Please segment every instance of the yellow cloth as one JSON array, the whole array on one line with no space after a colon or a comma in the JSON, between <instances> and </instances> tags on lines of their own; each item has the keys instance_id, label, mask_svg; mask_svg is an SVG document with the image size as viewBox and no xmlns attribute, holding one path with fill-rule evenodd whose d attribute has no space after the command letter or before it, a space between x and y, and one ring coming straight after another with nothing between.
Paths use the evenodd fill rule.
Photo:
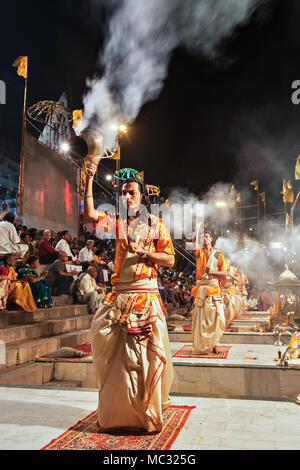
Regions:
<instances>
[{"instance_id":1,"label":"yellow cloth","mask_svg":"<svg viewBox=\"0 0 300 470\"><path fill-rule=\"evenodd\" d=\"M20 281L18 282L11 283L11 287L12 291L10 293L7 301L7 305L14 304L18 305L20 307L24 310L28 312L33 312L37 310L37 307L34 300L29 283L27 282L22 282ZM11 265L8 276L8 279L12 281L17 280L17 274Z\"/></svg>"},{"instance_id":2,"label":"yellow cloth","mask_svg":"<svg viewBox=\"0 0 300 470\"><path fill-rule=\"evenodd\" d=\"M81 110L74 110L73 113L73 126L71 127L75 128L77 127L78 121L80 121L82 118L83 111Z\"/></svg>"},{"instance_id":3,"label":"yellow cloth","mask_svg":"<svg viewBox=\"0 0 300 470\"><path fill-rule=\"evenodd\" d=\"M27 79L28 67L28 56L20 56L14 61L13 66L16 67L17 67L17 74L20 76L22 76Z\"/></svg>"}]
</instances>

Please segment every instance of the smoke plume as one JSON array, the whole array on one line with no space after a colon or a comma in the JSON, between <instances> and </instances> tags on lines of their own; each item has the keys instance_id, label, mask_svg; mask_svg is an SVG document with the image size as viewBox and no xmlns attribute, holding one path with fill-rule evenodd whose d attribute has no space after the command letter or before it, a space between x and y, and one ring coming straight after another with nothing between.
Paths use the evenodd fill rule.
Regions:
<instances>
[{"instance_id":1,"label":"smoke plume","mask_svg":"<svg viewBox=\"0 0 300 470\"><path fill-rule=\"evenodd\" d=\"M221 57L220 48L224 40L231 37L237 28L247 23L253 13L257 8L266 4L271 0L179 0L152 0L147 2L138 0L115 0L108 5L112 11L107 24L104 45L99 54L98 65L103 71L103 76L88 81L89 90L84 99L84 117L77 129L78 132L89 125L95 127L103 133L106 147L116 147L116 131L110 128L116 122L124 121L129 124L133 122L146 102L156 99L162 90L168 71L168 66L174 50L178 47L184 47L189 53L215 60ZM98 9L100 0L89 0L97 15Z\"/></svg>"}]
</instances>

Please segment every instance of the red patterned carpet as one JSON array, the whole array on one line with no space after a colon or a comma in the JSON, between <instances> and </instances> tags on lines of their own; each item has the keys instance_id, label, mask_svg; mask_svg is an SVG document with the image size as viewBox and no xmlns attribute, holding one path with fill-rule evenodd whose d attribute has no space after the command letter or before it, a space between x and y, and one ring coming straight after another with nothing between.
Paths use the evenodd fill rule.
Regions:
<instances>
[{"instance_id":1,"label":"red patterned carpet","mask_svg":"<svg viewBox=\"0 0 300 470\"><path fill-rule=\"evenodd\" d=\"M192 357L197 358L218 359L226 359L231 346L216 346L217 353L210 353L206 355L193 354L192 351L192 345L185 345L172 356L173 357L190 358Z\"/></svg>"},{"instance_id":2,"label":"red patterned carpet","mask_svg":"<svg viewBox=\"0 0 300 470\"><path fill-rule=\"evenodd\" d=\"M164 422L162 431L158 434L138 433L126 433L121 430L109 433L100 433L98 429L97 420L97 411L95 411L79 422L57 438L53 440L40 450L170 450L180 431L184 425L190 413L194 406L170 406L163 414L163 418Z\"/></svg>"}]
</instances>

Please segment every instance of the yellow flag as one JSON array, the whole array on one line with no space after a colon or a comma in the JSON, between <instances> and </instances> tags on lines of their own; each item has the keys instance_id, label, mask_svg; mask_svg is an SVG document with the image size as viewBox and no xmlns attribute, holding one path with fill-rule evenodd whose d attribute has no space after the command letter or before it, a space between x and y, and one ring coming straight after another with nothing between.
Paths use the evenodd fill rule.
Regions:
<instances>
[{"instance_id":1,"label":"yellow flag","mask_svg":"<svg viewBox=\"0 0 300 470\"><path fill-rule=\"evenodd\" d=\"M82 119L82 115L83 111L81 110L74 110L73 113L73 126L71 127L75 128L77 127L78 121L80 121Z\"/></svg>"},{"instance_id":2,"label":"yellow flag","mask_svg":"<svg viewBox=\"0 0 300 470\"><path fill-rule=\"evenodd\" d=\"M120 160L120 147L119 145L115 152L113 156L112 155L111 159L116 160Z\"/></svg>"},{"instance_id":3,"label":"yellow flag","mask_svg":"<svg viewBox=\"0 0 300 470\"><path fill-rule=\"evenodd\" d=\"M17 67L17 73L19 76L23 76L26 80L27 79L28 65L28 56L20 56L14 61L13 66L13 67Z\"/></svg>"},{"instance_id":4,"label":"yellow flag","mask_svg":"<svg viewBox=\"0 0 300 470\"><path fill-rule=\"evenodd\" d=\"M286 181L284 178L283 183L283 188L281 193L283 196L283 202L286 203L292 203L294 200L294 192L291 180Z\"/></svg>"},{"instance_id":5,"label":"yellow flag","mask_svg":"<svg viewBox=\"0 0 300 470\"><path fill-rule=\"evenodd\" d=\"M298 359L299 355L298 345L297 338L296 334L294 333L292 336L292 337L288 346L288 347L292 348L289 350L289 354L292 359Z\"/></svg>"},{"instance_id":6,"label":"yellow flag","mask_svg":"<svg viewBox=\"0 0 300 470\"><path fill-rule=\"evenodd\" d=\"M296 161L295 170L295 179L298 180L300 179L300 154L299 154Z\"/></svg>"},{"instance_id":7,"label":"yellow flag","mask_svg":"<svg viewBox=\"0 0 300 470\"><path fill-rule=\"evenodd\" d=\"M236 202L237 204L241 204L241 195L239 192L236 197Z\"/></svg>"},{"instance_id":8,"label":"yellow flag","mask_svg":"<svg viewBox=\"0 0 300 470\"><path fill-rule=\"evenodd\" d=\"M233 197L235 196L235 187L236 186L232 185L230 191L230 196Z\"/></svg>"},{"instance_id":9,"label":"yellow flag","mask_svg":"<svg viewBox=\"0 0 300 470\"><path fill-rule=\"evenodd\" d=\"M257 191L258 191L259 183L258 179L255 180L250 183L250 185L254 186L254 190Z\"/></svg>"}]
</instances>

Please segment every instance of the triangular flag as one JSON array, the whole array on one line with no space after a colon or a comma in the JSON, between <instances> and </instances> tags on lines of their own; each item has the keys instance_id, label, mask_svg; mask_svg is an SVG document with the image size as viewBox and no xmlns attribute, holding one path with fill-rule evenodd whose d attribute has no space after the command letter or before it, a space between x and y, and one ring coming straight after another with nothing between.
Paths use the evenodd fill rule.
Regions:
<instances>
[{"instance_id":1,"label":"triangular flag","mask_svg":"<svg viewBox=\"0 0 300 470\"><path fill-rule=\"evenodd\" d=\"M81 110L74 110L73 113L73 126L71 127L75 128L77 127L78 121L80 121L82 119L82 115L83 111Z\"/></svg>"},{"instance_id":2,"label":"triangular flag","mask_svg":"<svg viewBox=\"0 0 300 470\"><path fill-rule=\"evenodd\" d=\"M17 73L19 76L23 76L26 80L27 79L28 67L28 56L21 56L17 58L12 65L14 66L12 67L17 67Z\"/></svg>"},{"instance_id":3,"label":"triangular flag","mask_svg":"<svg viewBox=\"0 0 300 470\"><path fill-rule=\"evenodd\" d=\"M258 179L257 179L253 181L249 184L254 186L254 190L257 191L258 191L258 187L259 183Z\"/></svg>"},{"instance_id":4,"label":"triangular flag","mask_svg":"<svg viewBox=\"0 0 300 470\"><path fill-rule=\"evenodd\" d=\"M291 180L286 181L284 178L283 183L283 188L281 193L283 196L283 202L286 203L292 203L294 200L294 193L292 184L291 181Z\"/></svg>"},{"instance_id":5,"label":"triangular flag","mask_svg":"<svg viewBox=\"0 0 300 470\"><path fill-rule=\"evenodd\" d=\"M120 147L119 145L115 152L113 156L112 155L111 159L116 160L120 160Z\"/></svg>"},{"instance_id":6,"label":"triangular flag","mask_svg":"<svg viewBox=\"0 0 300 470\"><path fill-rule=\"evenodd\" d=\"M296 161L295 170L295 178L296 180L300 180L300 154L299 154Z\"/></svg>"}]
</instances>

